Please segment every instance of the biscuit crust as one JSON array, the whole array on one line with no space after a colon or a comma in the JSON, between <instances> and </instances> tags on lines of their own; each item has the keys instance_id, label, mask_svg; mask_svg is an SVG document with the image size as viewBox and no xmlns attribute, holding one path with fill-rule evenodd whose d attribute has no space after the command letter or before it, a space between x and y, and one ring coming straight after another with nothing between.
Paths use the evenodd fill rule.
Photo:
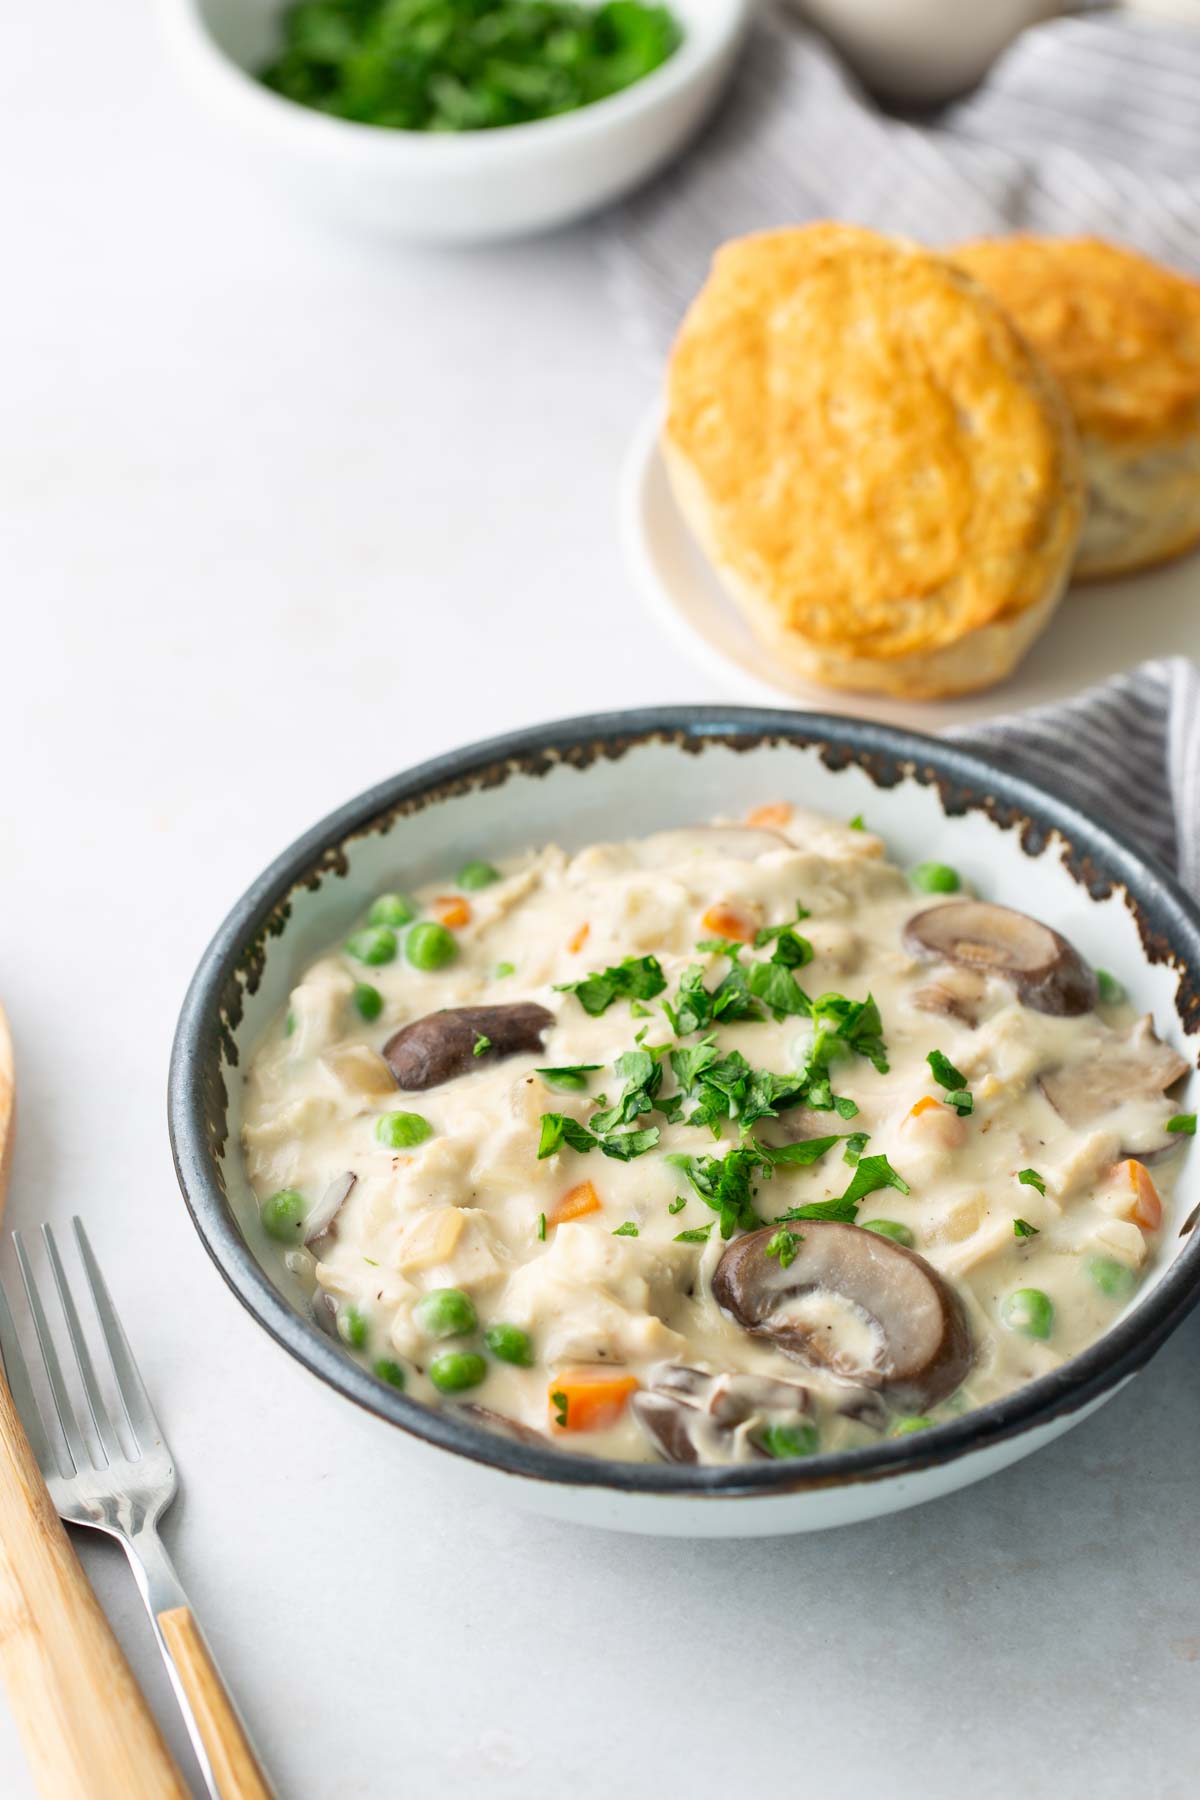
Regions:
<instances>
[{"instance_id":1,"label":"biscuit crust","mask_svg":"<svg viewBox=\"0 0 1200 1800\"><path fill-rule=\"evenodd\" d=\"M1179 555L1200 540L1200 285L1127 249L1095 239L1056 239L1016 236L961 245L948 254L991 291L1059 380L1079 429L1089 484L1089 509L1074 573L1087 579L1133 572Z\"/></svg>"},{"instance_id":2,"label":"biscuit crust","mask_svg":"<svg viewBox=\"0 0 1200 1800\"><path fill-rule=\"evenodd\" d=\"M1082 516L1082 472L1073 428L1056 385L995 303L965 273L918 247L838 224L761 233L725 245L680 331L669 364L663 448L676 496L689 522L751 622L806 676L832 685L925 695L968 691L1005 675L1053 611L1074 551Z\"/></svg>"}]
</instances>

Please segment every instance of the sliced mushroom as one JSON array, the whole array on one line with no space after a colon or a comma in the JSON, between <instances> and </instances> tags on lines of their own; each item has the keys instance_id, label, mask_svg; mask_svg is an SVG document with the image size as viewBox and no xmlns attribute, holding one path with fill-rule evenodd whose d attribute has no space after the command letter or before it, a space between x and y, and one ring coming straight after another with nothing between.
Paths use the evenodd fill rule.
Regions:
<instances>
[{"instance_id":1,"label":"sliced mushroom","mask_svg":"<svg viewBox=\"0 0 1200 1800\"><path fill-rule=\"evenodd\" d=\"M971 1364L972 1345L963 1307L951 1288L921 1256L876 1233L843 1222L806 1220L794 1236L796 1252L788 1267L765 1253L776 1227L768 1226L735 1239L724 1252L713 1275L713 1294L724 1311L753 1335L767 1337L785 1354L861 1386L876 1389L891 1402L920 1411L957 1389ZM811 1296L829 1296L870 1325L871 1355L858 1357L830 1340L834 1333L804 1315L803 1304Z\"/></svg>"},{"instance_id":2,"label":"sliced mushroom","mask_svg":"<svg viewBox=\"0 0 1200 1800\"><path fill-rule=\"evenodd\" d=\"M304 1244L310 1247L327 1247L336 1236L336 1221L357 1180L356 1174L350 1170L332 1180L322 1197L305 1222Z\"/></svg>"},{"instance_id":3,"label":"sliced mushroom","mask_svg":"<svg viewBox=\"0 0 1200 1800\"><path fill-rule=\"evenodd\" d=\"M336 1341L341 1342L337 1328L337 1304L333 1296L323 1289L318 1289L311 1302L314 1321L321 1330Z\"/></svg>"},{"instance_id":4,"label":"sliced mushroom","mask_svg":"<svg viewBox=\"0 0 1200 1800\"><path fill-rule=\"evenodd\" d=\"M481 1065L522 1052L539 1052L542 1048L542 1034L555 1021L552 1012L533 1001L499 1005L458 1007L435 1012L404 1026L387 1041L382 1053L400 1089L426 1090ZM487 1047L476 1054L481 1039L487 1039Z\"/></svg>"},{"instance_id":5,"label":"sliced mushroom","mask_svg":"<svg viewBox=\"0 0 1200 1800\"><path fill-rule=\"evenodd\" d=\"M1038 1077L1039 1087L1056 1112L1072 1130L1084 1130L1129 1102L1159 1102L1166 1089L1187 1073L1190 1065L1175 1049L1158 1038L1151 1015L1146 1014L1123 1036L1112 1032L1109 1041L1083 1061L1045 1072ZM1179 1146L1179 1139L1164 1132L1157 1143L1122 1152L1146 1161L1160 1158Z\"/></svg>"},{"instance_id":6,"label":"sliced mushroom","mask_svg":"<svg viewBox=\"0 0 1200 1800\"><path fill-rule=\"evenodd\" d=\"M956 1019L973 1030L978 1025L981 1007L985 996L985 980L976 970L961 968L947 971L944 975L923 985L912 996L914 1006L922 1011Z\"/></svg>"},{"instance_id":7,"label":"sliced mushroom","mask_svg":"<svg viewBox=\"0 0 1200 1800\"><path fill-rule=\"evenodd\" d=\"M552 1440L542 1433L506 1415L476 1403L461 1403L454 1409L473 1422L520 1442L541 1448L552 1447Z\"/></svg>"},{"instance_id":8,"label":"sliced mushroom","mask_svg":"<svg viewBox=\"0 0 1200 1800\"><path fill-rule=\"evenodd\" d=\"M1016 910L985 902L965 900L928 908L910 919L904 930L905 948L923 958L941 958L964 967L1003 977L1014 986L1021 1001L1032 1009L1057 1016L1077 1015L1093 1009L1099 996L1096 976L1065 938L1047 926Z\"/></svg>"},{"instance_id":9,"label":"sliced mushroom","mask_svg":"<svg viewBox=\"0 0 1200 1800\"><path fill-rule=\"evenodd\" d=\"M632 1414L661 1453L670 1461L685 1463L698 1462L705 1439L730 1438L736 1429L758 1413L776 1421L798 1419L812 1412L811 1392L799 1382L751 1373L724 1373L713 1375L684 1365L666 1365L630 1400Z\"/></svg>"}]
</instances>

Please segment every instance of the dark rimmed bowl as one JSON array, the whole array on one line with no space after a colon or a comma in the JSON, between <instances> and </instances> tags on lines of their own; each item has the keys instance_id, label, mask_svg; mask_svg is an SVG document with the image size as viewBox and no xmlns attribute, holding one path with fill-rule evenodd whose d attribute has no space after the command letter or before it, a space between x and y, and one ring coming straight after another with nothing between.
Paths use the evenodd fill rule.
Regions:
<instances>
[{"instance_id":1,"label":"dark rimmed bowl","mask_svg":"<svg viewBox=\"0 0 1200 1800\"><path fill-rule=\"evenodd\" d=\"M321 1382L377 1423L381 1445L441 1454L445 1469L546 1513L609 1527L679 1535L761 1535L813 1529L864 1519L949 1492L1015 1461L1082 1419L1144 1364L1200 1297L1200 1233L1187 1229L1200 1198L1194 1151L1187 1155L1156 1259L1134 1302L1102 1339L1052 1373L1005 1397L917 1435L798 1462L715 1468L613 1462L510 1440L388 1389L345 1355L313 1325L302 1297L271 1264L240 1158L241 1071L250 1048L307 963L341 934L381 888L420 886L471 854L492 857L556 839L572 847L725 814L737 817L762 800L782 798L845 819L862 812L901 864L932 858L954 862L982 893L1051 921L1093 962L1118 972L1131 997L1196 1065L1200 1026L1200 913L1167 870L1075 807L949 743L855 719L757 709L697 707L620 712L532 727L439 757L373 788L326 818L277 858L232 909L205 952L185 998L172 1051L168 1103L175 1168L197 1232L230 1288L276 1342Z\"/></svg>"}]
</instances>

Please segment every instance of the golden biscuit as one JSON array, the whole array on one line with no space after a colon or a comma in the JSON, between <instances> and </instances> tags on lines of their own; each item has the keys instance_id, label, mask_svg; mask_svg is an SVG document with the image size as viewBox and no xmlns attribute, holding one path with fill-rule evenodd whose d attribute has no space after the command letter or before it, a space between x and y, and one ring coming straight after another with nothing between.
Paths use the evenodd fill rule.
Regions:
<instances>
[{"instance_id":1,"label":"golden biscuit","mask_svg":"<svg viewBox=\"0 0 1200 1800\"><path fill-rule=\"evenodd\" d=\"M832 686L923 698L969 691L1007 676L1050 617L1065 584L1082 519L1082 475L1074 431L1057 387L990 297L940 257L854 227L818 225L753 235L723 246L677 337L668 369L664 454L679 504L708 555L759 634L801 675Z\"/></svg>"},{"instance_id":2,"label":"golden biscuit","mask_svg":"<svg viewBox=\"0 0 1200 1800\"><path fill-rule=\"evenodd\" d=\"M1200 541L1200 285L1123 248L1094 239L1049 239L1023 236L965 244L948 253L994 295L1059 380L1078 427L1089 486L1088 511L1077 555L1076 575L1094 577L1131 571L1175 556Z\"/></svg>"}]
</instances>

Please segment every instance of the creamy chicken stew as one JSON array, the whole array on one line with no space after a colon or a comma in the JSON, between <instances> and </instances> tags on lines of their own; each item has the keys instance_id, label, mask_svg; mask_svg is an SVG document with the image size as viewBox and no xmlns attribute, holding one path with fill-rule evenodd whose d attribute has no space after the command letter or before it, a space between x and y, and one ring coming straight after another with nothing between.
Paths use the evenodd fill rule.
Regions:
<instances>
[{"instance_id":1,"label":"creamy chicken stew","mask_svg":"<svg viewBox=\"0 0 1200 1800\"><path fill-rule=\"evenodd\" d=\"M956 871L938 863L900 871L873 834L773 804L738 825L686 828L569 854L553 846L496 866L473 861L442 886L380 895L361 926L308 968L256 1050L246 1078L243 1149L265 1229L309 1294L316 1320L384 1382L516 1437L624 1459L725 1463L846 1448L913 1431L1004 1394L1053 1369L1106 1331L1139 1283L1165 1226L1177 1153L1196 1124L1168 1095L1188 1066L1127 1003L1114 976L1096 972L1048 925L964 892Z\"/></svg>"}]
</instances>

